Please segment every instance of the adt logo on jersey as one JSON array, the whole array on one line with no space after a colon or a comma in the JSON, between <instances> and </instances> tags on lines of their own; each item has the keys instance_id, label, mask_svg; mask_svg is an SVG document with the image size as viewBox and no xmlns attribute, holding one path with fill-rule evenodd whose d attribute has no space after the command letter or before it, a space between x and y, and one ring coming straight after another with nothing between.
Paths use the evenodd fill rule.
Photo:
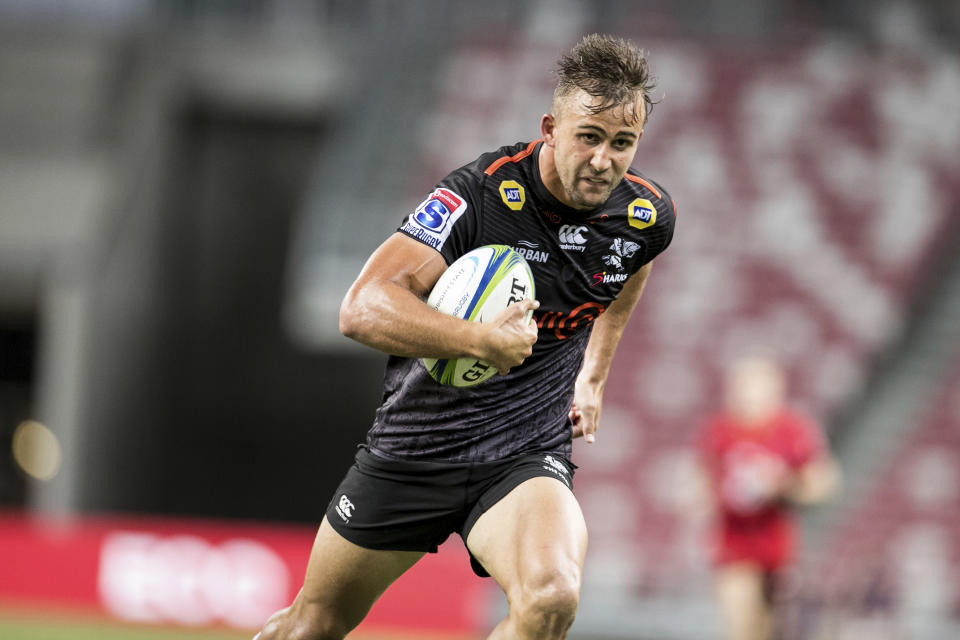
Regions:
<instances>
[{"instance_id":1,"label":"adt logo on jersey","mask_svg":"<svg viewBox=\"0 0 960 640\"><path fill-rule=\"evenodd\" d=\"M519 183L513 180L505 180L500 183L499 190L502 200L507 207L514 211L521 210L525 202L525 190Z\"/></svg>"},{"instance_id":2,"label":"adt logo on jersey","mask_svg":"<svg viewBox=\"0 0 960 640\"><path fill-rule=\"evenodd\" d=\"M588 227L575 225L564 225L559 228L558 237L561 249L584 252L587 240L584 234L588 232Z\"/></svg>"},{"instance_id":3,"label":"adt logo on jersey","mask_svg":"<svg viewBox=\"0 0 960 640\"><path fill-rule=\"evenodd\" d=\"M647 199L637 198L628 205L628 222L630 226L639 229L644 229L656 223L656 219L657 211L653 204Z\"/></svg>"},{"instance_id":4,"label":"adt logo on jersey","mask_svg":"<svg viewBox=\"0 0 960 640\"><path fill-rule=\"evenodd\" d=\"M463 200L452 191L442 188L437 188L430 197L417 208L414 215L414 219L420 226L435 233L442 232L452 212L458 209L463 204Z\"/></svg>"}]
</instances>

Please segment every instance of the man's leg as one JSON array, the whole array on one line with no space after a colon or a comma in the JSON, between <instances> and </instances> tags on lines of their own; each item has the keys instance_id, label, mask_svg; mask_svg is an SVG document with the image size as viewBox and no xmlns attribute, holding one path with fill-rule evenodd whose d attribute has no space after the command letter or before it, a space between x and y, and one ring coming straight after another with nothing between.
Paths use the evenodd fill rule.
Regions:
<instances>
[{"instance_id":1,"label":"man's leg","mask_svg":"<svg viewBox=\"0 0 960 640\"><path fill-rule=\"evenodd\" d=\"M311 552L303 587L291 606L276 613L269 619L258 636L258 640L339 640L360 623L373 604L389 585L423 556L424 552L382 551L365 549L348 541L335 531L324 518L321 524Z\"/></svg>"},{"instance_id":2,"label":"man's leg","mask_svg":"<svg viewBox=\"0 0 960 640\"><path fill-rule=\"evenodd\" d=\"M582 568L587 545L587 534L583 515L573 494L562 482L550 477L536 477L521 483L480 517L468 534L466 544L473 555L499 584L506 594L510 608L508 616L495 629L489 637L495 639L559 640L565 638L575 616L579 597Z\"/></svg>"},{"instance_id":3,"label":"man's leg","mask_svg":"<svg viewBox=\"0 0 960 640\"><path fill-rule=\"evenodd\" d=\"M729 640L769 640L772 632L772 613L764 592L764 571L758 566L745 563L721 565L717 570L717 593L726 628L725 637Z\"/></svg>"}]
</instances>

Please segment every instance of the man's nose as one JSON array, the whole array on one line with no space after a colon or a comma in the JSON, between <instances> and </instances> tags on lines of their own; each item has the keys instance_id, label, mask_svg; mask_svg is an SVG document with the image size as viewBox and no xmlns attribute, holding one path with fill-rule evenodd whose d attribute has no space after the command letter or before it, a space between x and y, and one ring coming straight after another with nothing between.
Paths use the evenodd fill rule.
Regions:
<instances>
[{"instance_id":1,"label":"man's nose","mask_svg":"<svg viewBox=\"0 0 960 640\"><path fill-rule=\"evenodd\" d=\"M606 145L599 145L594 152L590 161L591 168L597 173L602 173L609 169L611 165L609 151Z\"/></svg>"}]
</instances>

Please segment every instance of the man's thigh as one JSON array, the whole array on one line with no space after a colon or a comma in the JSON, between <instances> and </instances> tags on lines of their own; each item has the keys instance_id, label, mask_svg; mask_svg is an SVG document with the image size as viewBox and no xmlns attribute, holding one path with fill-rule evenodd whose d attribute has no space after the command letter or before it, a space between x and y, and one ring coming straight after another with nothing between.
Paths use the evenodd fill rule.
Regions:
<instances>
[{"instance_id":1,"label":"man's thigh","mask_svg":"<svg viewBox=\"0 0 960 640\"><path fill-rule=\"evenodd\" d=\"M468 478L469 465L444 464L382 459L362 449L356 455L354 466L350 468L334 494L326 510L328 525L346 539L366 549L396 551L435 552L451 533L458 529L465 516L464 493Z\"/></svg>"},{"instance_id":2,"label":"man's thigh","mask_svg":"<svg viewBox=\"0 0 960 640\"><path fill-rule=\"evenodd\" d=\"M390 551L366 549L347 540L334 530L324 517L312 547L303 587L291 608L296 617L304 618L319 617L333 617L348 630L358 625L374 603L390 584L411 567L423 556L425 552L411 551Z\"/></svg>"},{"instance_id":3,"label":"man's thigh","mask_svg":"<svg viewBox=\"0 0 960 640\"><path fill-rule=\"evenodd\" d=\"M579 582L587 544L586 525L580 508L570 489L560 480L552 477L542 476L524 481L481 515L469 532L466 542L468 549L505 591L510 598L512 590L547 580L558 572L576 574L563 576Z\"/></svg>"},{"instance_id":4,"label":"man's thigh","mask_svg":"<svg viewBox=\"0 0 960 640\"><path fill-rule=\"evenodd\" d=\"M758 565L746 563L736 563L718 566L716 573L716 583L718 599L727 625L727 637L733 640L760 640L767 637L769 624L768 617L769 613L764 596L765 573Z\"/></svg>"}]
</instances>

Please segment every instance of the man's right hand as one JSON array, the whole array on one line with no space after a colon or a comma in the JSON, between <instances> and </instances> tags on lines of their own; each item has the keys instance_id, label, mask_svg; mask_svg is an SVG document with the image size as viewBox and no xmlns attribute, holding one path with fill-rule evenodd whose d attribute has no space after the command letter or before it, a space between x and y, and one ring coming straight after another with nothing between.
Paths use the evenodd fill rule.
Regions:
<instances>
[{"instance_id":1,"label":"man's right hand","mask_svg":"<svg viewBox=\"0 0 960 640\"><path fill-rule=\"evenodd\" d=\"M532 317L527 320L527 313L539 307L539 301L526 299L512 304L490 321L478 325L485 332L484 341L487 353L480 358L493 365L501 375L506 375L512 368L521 364L532 352L532 346L537 341L538 331L536 323Z\"/></svg>"}]
</instances>

